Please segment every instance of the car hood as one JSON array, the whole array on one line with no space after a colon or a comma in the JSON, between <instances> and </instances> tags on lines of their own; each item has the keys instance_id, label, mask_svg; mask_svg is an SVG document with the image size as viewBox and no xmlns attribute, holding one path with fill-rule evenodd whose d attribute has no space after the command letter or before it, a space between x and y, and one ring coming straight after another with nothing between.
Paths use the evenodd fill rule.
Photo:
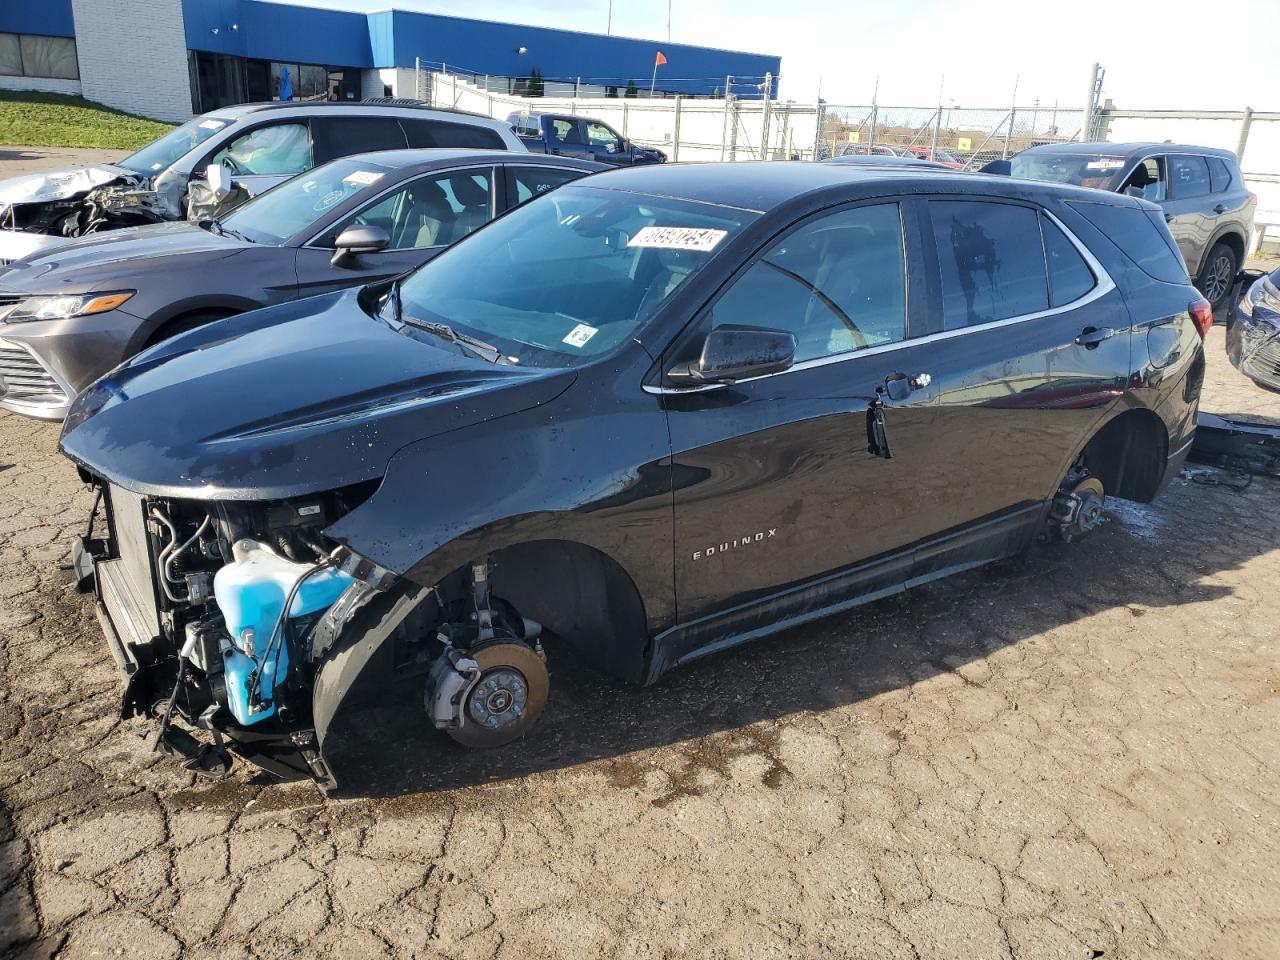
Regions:
<instances>
[{"instance_id":1,"label":"car hood","mask_svg":"<svg viewBox=\"0 0 1280 960\"><path fill-rule=\"evenodd\" d=\"M85 469L140 494L216 500L229 499L264 500L314 493L382 477L392 455L403 445L546 403L573 383L574 372L497 365L462 354L446 341L417 340L368 315L359 305L357 289L247 313L210 324L145 351L86 389L74 403L65 423L59 449ZM441 464L441 469L466 469L465 464Z\"/></svg>"},{"instance_id":2,"label":"car hood","mask_svg":"<svg viewBox=\"0 0 1280 960\"><path fill-rule=\"evenodd\" d=\"M66 285L82 278L94 283L98 275L115 286L136 267L152 261L196 254L207 254L214 257L235 254L253 245L228 236L219 236L192 223L172 222L105 231L44 246L14 264L0 276L0 289L23 293L58 293L68 290ZM94 292L91 287L74 292Z\"/></svg>"},{"instance_id":3,"label":"car hood","mask_svg":"<svg viewBox=\"0 0 1280 960\"><path fill-rule=\"evenodd\" d=\"M0 205L40 202L69 198L86 192L98 186L124 176L135 177L140 176L123 168L108 164L90 166L59 168L0 180Z\"/></svg>"}]
</instances>

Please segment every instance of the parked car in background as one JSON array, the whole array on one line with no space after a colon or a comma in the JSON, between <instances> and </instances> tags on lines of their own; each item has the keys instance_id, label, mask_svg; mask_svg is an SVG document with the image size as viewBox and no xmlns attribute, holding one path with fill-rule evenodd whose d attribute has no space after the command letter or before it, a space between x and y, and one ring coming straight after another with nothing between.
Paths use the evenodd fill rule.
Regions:
<instances>
[{"instance_id":1,"label":"parked car in background","mask_svg":"<svg viewBox=\"0 0 1280 960\"><path fill-rule=\"evenodd\" d=\"M84 237L0 270L0 408L45 419L62 419L77 392L133 354L181 332L236 313L392 277L415 268L507 209L605 166L580 160L492 151L402 150L357 155L327 163L255 198L219 220L151 225Z\"/></svg>"},{"instance_id":2,"label":"parked car in background","mask_svg":"<svg viewBox=\"0 0 1280 960\"><path fill-rule=\"evenodd\" d=\"M239 200L247 199L296 174L333 159L365 151L403 148L526 149L507 125L487 117L418 105L413 102L364 103L293 101L229 106L190 120L117 163L46 171L0 181L0 264L58 244L58 239L140 224L178 220L187 216L189 193L205 181L209 166L223 166Z\"/></svg>"},{"instance_id":3,"label":"parked car in background","mask_svg":"<svg viewBox=\"0 0 1280 960\"><path fill-rule=\"evenodd\" d=\"M874 167L878 168L895 167L916 170L932 169L945 171L952 169L942 164L913 157L902 157L892 154L846 154L828 158L821 162L854 167Z\"/></svg>"},{"instance_id":4,"label":"parked car in background","mask_svg":"<svg viewBox=\"0 0 1280 960\"><path fill-rule=\"evenodd\" d=\"M1257 384L1267 389L1280 392L1280 268L1267 275L1258 278L1249 288L1236 306L1232 322L1227 333L1227 352L1231 363Z\"/></svg>"},{"instance_id":5,"label":"parked car in background","mask_svg":"<svg viewBox=\"0 0 1280 960\"><path fill-rule=\"evenodd\" d=\"M1196 285L1216 309L1226 303L1250 248L1257 197L1246 188L1234 153L1200 146L1165 143L1134 143L1118 144L1095 142L1033 146L1009 159L1009 175L1019 178L1073 184L1137 196L1158 204L1188 271Z\"/></svg>"},{"instance_id":6,"label":"parked car in background","mask_svg":"<svg viewBox=\"0 0 1280 960\"><path fill-rule=\"evenodd\" d=\"M469 747L499 746L527 733L547 699L551 680L539 635L619 678L650 684L674 667L756 637L1030 549L1040 534L1072 540L1099 524L1105 495L1149 502L1180 467L1194 432L1209 306L1189 284L1155 206L1130 197L994 177L817 163L674 164L603 173L517 208L402 279L269 308L180 336L119 367L76 398L60 446L104 496L107 539L78 541L74 567L96 586L106 637L127 680L123 712L151 717L184 677L171 717L220 730L261 762L335 784L325 739L337 711L361 681L376 690L419 665L427 722ZM211 773L227 764L183 730L160 728L166 742Z\"/></svg>"},{"instance_id":7,"label":"parked car in background","mask_svg":"<svg viewBox=\"0 0 1280 960\"><path fill-rule=\"evenodd\" d=\"M615 166L632 166L665 162L667 158L663 151L634 144L602 121L573 115L521 111L510 114L508 122L528 151L592 160Z\"/></svg>"}]
</instances>

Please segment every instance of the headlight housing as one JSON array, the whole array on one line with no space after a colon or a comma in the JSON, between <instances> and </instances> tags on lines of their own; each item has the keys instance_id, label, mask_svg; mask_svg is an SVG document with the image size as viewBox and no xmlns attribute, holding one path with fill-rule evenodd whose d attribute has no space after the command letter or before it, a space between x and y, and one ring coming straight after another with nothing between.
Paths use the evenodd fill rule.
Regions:
<instances>
[{"instance_id":1,"label":"headlight housing","mask_svg":"<svg viewBox=\"0 0 1280 960\"><path fill-rule=\"evenodd\" d=\"M137 291L117 291L119 292L78 295L53 295L29 297L7 307L0 307L0 320L11 323L38 320L63 319L100 313L115 309L131 298Z\"/></svg>"},{"instance_id":2,"label":"headlight housing","mask_svg":"<svg viewBox=\"0 0 1280 960\"><path fill-rule=\"evenodd\" d=\"M1249 319L1254 318L1255 310L1272 317L1280 316L1280 291L1272 274L1263 277L1256 281L1241 299L1238 308L1239 315Z\"/></svg>"}]
</instances>

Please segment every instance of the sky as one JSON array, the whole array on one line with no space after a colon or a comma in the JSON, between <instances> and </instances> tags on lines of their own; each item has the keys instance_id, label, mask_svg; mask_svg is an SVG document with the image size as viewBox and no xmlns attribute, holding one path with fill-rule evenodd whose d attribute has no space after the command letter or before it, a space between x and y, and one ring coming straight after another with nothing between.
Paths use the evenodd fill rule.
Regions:
<instances>
[{"instance_id":1,"label":"sky","mask_svg":"<svg viewBox=\"0 0 1280 960\"><path fill-rule=\"evenodd\" d=\"M1156 4L1070 4L1000 0L787 0L612 0L614 34L663 41L667 35L668 2L671 9L671 41L780 55L782 99L813 102L819 94L831 104L869 104L878 79L880 104L898 106L933 105L939 102L958 107L1006 107L1017 93L1018 105L1080 107L1085 101L1091 64L1099 61L1106 69L1103 94L1125 109L1280 110L1280 78L1275 69L1274 38L1280 34L1280 0L1233 0L1223 9L1197 0L1165 0ZM609 0L292 0L306 5L365 11L395 8L603 33L609 17Z\"/></svg>"}]
</instances>

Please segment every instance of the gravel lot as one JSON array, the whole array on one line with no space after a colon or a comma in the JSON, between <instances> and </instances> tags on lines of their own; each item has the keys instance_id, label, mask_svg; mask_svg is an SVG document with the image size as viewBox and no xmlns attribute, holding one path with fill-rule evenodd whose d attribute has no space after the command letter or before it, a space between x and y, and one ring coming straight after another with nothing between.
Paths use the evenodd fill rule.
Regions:
<instances>
[{"instance_id":1,"label":"gravel lot","mask_svg":"<svg viewBox=\"0 0 1280 960\"><path fill-rule=\"evenodd\" d=\"M82 525L89 501L55 448L57 428L0 413L0 955L172 957L567 957L1132 958L1274 958L1280 954L1280 531L1275 482L1258 479L1243 493L1182 478L1152 507L1113 503L1108 524L1083 543L1038 549L1027 563L992 567L704 661L638 691L552 656L553 698L531 741L499 753L466 754L420 723L412 697L353 719L355 731L380 747L351 758L347 796L331 801L310 784L272 785L243 764L219 784L197 782L145 752L136 728L116 721L117 678L88 601L68 585L66 539ZM1212 331L1205 409L1280 416L1280 399L1255 390L1225 363L1221 328Z\"/></svg>"}]
</instances>

